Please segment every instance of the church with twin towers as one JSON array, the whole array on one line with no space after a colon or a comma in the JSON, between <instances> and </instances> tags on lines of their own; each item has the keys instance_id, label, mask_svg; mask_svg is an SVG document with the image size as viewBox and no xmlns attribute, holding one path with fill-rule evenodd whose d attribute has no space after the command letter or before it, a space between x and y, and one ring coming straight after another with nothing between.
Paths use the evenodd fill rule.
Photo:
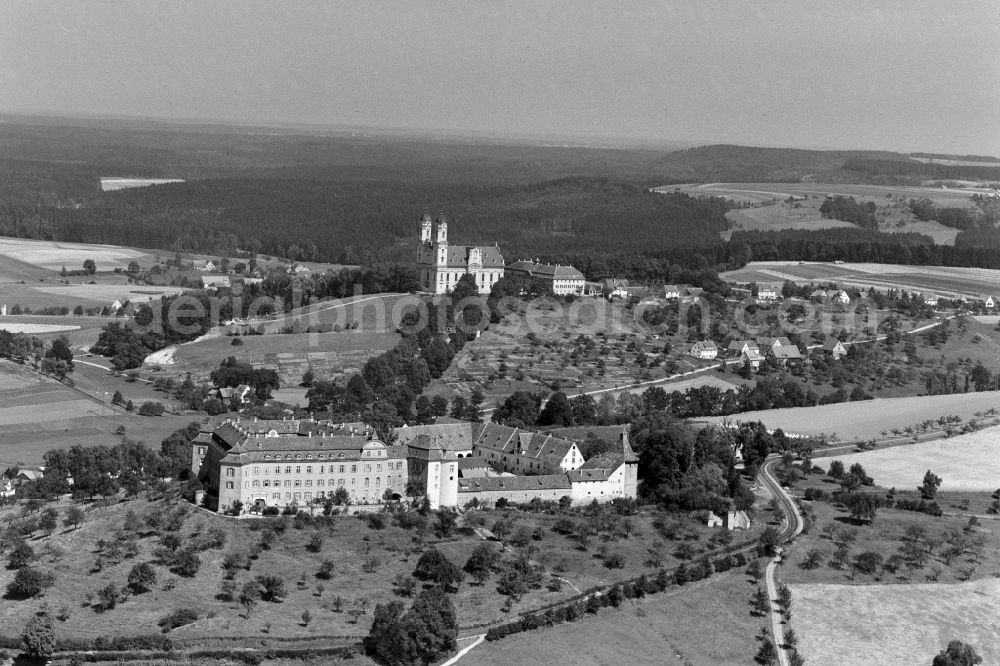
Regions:
<instances>
[{"instance_id":1,"label":"church with twin towers","mask_svg":"<svg viewBox=\"0 0 1000 666\"><path fill-rule=\"evenodd\" d=\"M420 282L424 290L437 294L443 294L451 291L463 275L470 274L474 277L480 293L485 294L489 292L494 284L504 276L504 260L497 246L474 246L452 245L448 243L448 224L445 216L441 215L435 220L428 214L424 214L419 224L419 237L420 243L417 255L417 269Z\"/></svg>"}]
</instances>

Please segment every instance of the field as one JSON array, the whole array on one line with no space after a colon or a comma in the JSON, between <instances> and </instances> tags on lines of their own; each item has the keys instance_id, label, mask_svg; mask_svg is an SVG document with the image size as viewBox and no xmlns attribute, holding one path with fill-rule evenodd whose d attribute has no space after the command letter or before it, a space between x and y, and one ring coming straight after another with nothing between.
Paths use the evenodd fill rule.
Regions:
<instances>
[{"instance_id":1,"label":"field","mask_svg":"<svg viewBox=\"0 0 1000 666\"><path fill-rule=\"evenodd\" d=\"M670 186L658 189L665 192L679 190L693 196L718 196L752 204L753 207L728 211L730 229L722 234L728 240L733 230L819 229L855 226L850 223L822 217L819 209L827 195L851 196L862 202L874 202L878 207L879 229L888 232L912 232L928 234L937 244L953 244L959 230L936 223L916 220L904 202L912 198L929 198L941 207L970 207L972 194L987 192L981 188L949 189L925 187L794 183L749 184L745 183L712 183L695 185ZM795 201L787 201L790 197L795 197Z\"/></svg>"},{"instance_id":2,"label":"field","mask_svg":"<svg viewBox=\"0 0 1000 666\"><path fill-rule=\"evenodd\" d=\"M148 255L144 251L117 246L89 244L56 242L2 237L0 241L0 255L27 264L57 272L64 266L71 270L82 268L83 262L88 259L94 260L99 271L111 271L115 268L125 269L131 260L146 259Z\"/></svg>"},{"instance_id":3,"label":"field","mask_svg":"<svg viewBox=\"0 0 1000 666\"><path fill-rule=\"evenodd\" d=\"M855 666L859 665L900 666L929 663L951 640L960 639L974 646L986 664L1000 664L1000 625L996 620L1000 615L1000 579L985 579L959 584L863 585L796 584L791 586L795 611L792 623L800 640L799 649L808 663L829 666Z\"/></svg>"},{"instance_id":4,"label":"field","mask_svg":"<svg viewBox=\"0 0 1000 666\"><path fill-rule=\"evenodd\" d=\"M728 572L689 586L626 603L621 609L608 609L576 621L480 645L473 649L464 660L482 666L505 666L509 664L553 664L606 665L655 663L671 666L751 665L758 646L754 637L762 621L750 617L748 602L752 589L746 577L736 572Z\"/></svg>"},{"instance_id":5,"label":"field","mask_svg":"<svg viewBox=\"0 0 1000 666\"><path fill-rule=\"evenodd\" d=\"M742 413L726 417L707 417L701 420L716 424L724 420L732 422L762 422L770 429L782 428L786 433L815 435L836 433L837 438L843 441L852 441L876 438L884 430L907 427L931 418L950 415L955 415L967 420L976 414L996 407L1000 401L1000 391L977 393L888 398L811 407L777 409Z\"/></svg>"},{"instance_id":6,"label":"field","mask_svg":"<svg viewBox=\"0 0 1000 666\"><path fill-rule=\"evenodd\" d=\"M895 447L856 454L837 456L848 467L856 462L861 463L869 474L882 486L888 487L905 488L918 485L925 471L931 468L942 480L941 491L986 491L991 492L1000 486L1000 427L992 427L975 432L956 436L946 439L921 442L903 447ZM826 469L833 458L820 458L813 462Z\"/></svg>"},{"instance_id":7,"label":"field","mask_svg":"<svg viewBox=\"0 0 1000 666\"><path fill-rule=\"evenodd\" d=\"M835 264L816 262L780 262L752 262L743 268L721 274L723 279L739 282L759 281L778 282L789 280L799 283L820 282L832 282L865 290L872 286L881 291L890 288L934 292L941 296L960 295L974 297L1000 293L1000 270L969 268L856 263Z\"/></svg>"},{"instance_id":8,"label":"field","mask_svg":"<svg viewBox=\"0 0 1000 666\"><path fill-rule=\"evenodd\" d=\"M145 442L156 448L167 435L191 422L203 420L203 415L146 417L130 414L108 404L114 391L119 389L126 398L138 404L146 400L157 400L169 407L173 405L169 397L155 391L148 385L140 382L130 383L119 377L111 377L102 369L87 365L87 361L77 359L76 370L71 376L78 388L102 400L92 400L61 384L33 373L30 369L7 361L0 361L0 470L12 465L38 465L46 451L53 448L66 448L78 444L86 446L103 445L112 446L121 442L121 437L115 434L119 426L123 426L128 437Z\"/></svg>"}]
</instances>

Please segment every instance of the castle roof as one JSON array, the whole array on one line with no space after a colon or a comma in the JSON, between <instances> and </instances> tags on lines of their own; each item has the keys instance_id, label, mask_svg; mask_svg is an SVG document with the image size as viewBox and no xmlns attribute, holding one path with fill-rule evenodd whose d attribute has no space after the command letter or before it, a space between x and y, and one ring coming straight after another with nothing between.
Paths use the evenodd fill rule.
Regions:
<instances>
[{"instance_id":1,"label":"castle roof","mask_svg":"<svg viewBox=\"0 0 1000 666\"><path fill-rule=\"evenodd\" d=\"M571 490L570 478L565 474L555 474L553 475L519 476L506 476L462 478L458 478L458 492L475 492L494 491L492 492L543 490Z\"/></svg>"}]
</instances>

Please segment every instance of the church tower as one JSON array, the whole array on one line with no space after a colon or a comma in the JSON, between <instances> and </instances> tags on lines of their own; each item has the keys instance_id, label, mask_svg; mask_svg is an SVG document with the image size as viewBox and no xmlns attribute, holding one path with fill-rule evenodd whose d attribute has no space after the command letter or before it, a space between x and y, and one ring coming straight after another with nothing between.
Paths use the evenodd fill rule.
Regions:
<instances>
[{"instance_id":1,"label":"church tower","mask_svg":"<svg viewBox=\"0 0 1000 666\"><path fill-rule=\"evenodd\" d=\"M443 215L439 215L437 222L437 236L435 244L436 262L439 267L443 267L447 266L448 254L447 229L447 218Z\"/></svg>"},{"instance_id":2,"label":"church tower","mask_svg":"<svg viewBox=\"0 0 1000 666\"><path fill-rule=\"evenodd\" d=\"M429 214L425 213L420 223L420 243L430 243L432 240L432 219Z\"/></svg>"}]
</instances>

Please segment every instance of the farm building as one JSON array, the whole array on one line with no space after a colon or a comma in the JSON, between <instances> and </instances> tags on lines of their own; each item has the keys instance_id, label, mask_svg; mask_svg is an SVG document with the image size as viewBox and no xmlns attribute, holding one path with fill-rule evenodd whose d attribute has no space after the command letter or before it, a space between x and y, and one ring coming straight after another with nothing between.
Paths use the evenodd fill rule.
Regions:
<instances>
[{"instance_id":1,"label":"farm building","mask_svg":"<svg viewBox=\"0 0 1000 666\"><path fill-rule=\"evenodd\" d=\"M773 284L761 283L763 284L758 284L757 297L757 301L775 301L781 296L781 287Z\"/></svg>"}]
</instances>

